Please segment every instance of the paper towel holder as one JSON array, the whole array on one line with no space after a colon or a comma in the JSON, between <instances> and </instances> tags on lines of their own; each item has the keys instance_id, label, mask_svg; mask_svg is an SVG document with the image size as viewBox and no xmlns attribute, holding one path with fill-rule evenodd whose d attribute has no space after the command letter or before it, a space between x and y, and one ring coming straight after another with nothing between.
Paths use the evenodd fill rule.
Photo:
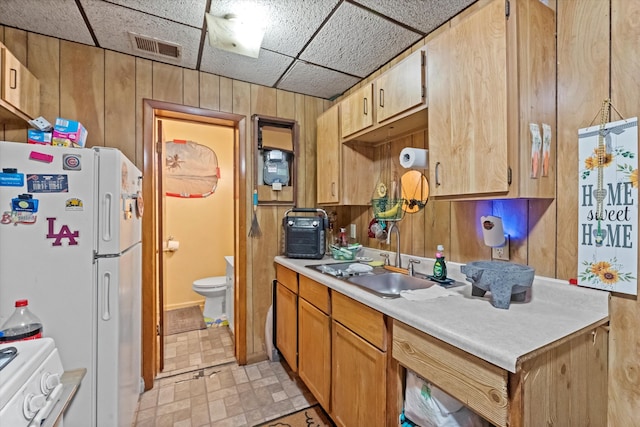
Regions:
<instances>
[{"instance_id":1,"label":"paper towel holder","mask_svg":"<svg viewBox=\"0 0 640 427\"><path fill-rule=\"evenodd\" d=\"M485 245L492 248L492 259L509 260L509 248L510 236L504 232L503 222L501 217L490 215L480 217L484 241Z\"/></svg>"}]
</instances>

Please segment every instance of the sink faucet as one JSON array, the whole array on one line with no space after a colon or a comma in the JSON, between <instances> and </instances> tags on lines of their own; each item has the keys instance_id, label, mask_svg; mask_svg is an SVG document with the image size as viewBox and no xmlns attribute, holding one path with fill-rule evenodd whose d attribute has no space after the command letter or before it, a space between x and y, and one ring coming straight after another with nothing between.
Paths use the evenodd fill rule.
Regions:
<instances>
[{"instance_id":1,"label":"sink faucet","mask_svg":"<svg viewBox=\"0 0 640 427\"><path fill-rule=\"evenodd\" d=\"M387 240L387 244L389 244L392 231L395 231L396 237L396 257L395 266L402 269L401 262L401 254L400 243L401 241L400 236L400 232L398 227L397 222L390 222L391 224L388 229Z\"/></svg>"},{"instance_id":2,"label":"sink faucet","mask_svg":"<svg viewBox=\"0 0 640 427\"><path fill-rule=\"evenodd\" d=\"M410 258L408 261L409 262L408 269L408 275L414 278L415 274L414 264L420 264L420 260Z\"/></svg>"}]
</instances>

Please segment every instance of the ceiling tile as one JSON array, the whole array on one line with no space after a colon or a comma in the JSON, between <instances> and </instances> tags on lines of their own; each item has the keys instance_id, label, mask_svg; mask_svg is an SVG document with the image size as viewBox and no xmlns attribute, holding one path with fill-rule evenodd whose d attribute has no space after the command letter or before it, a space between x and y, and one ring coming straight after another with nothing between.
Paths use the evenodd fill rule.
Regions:
<instances>
[{"instance_id":1,"label":"ceiling tile","mask_svg":"<svg viewBox=\"0 0 640 427\"><path fill-rule=\"evenodd\" d=\"M0 0L0 24L25 30L36 33L94 46L92 37L74 0L58 0L54 2L38 0Z\"/></svg>"},{"instance_id":2,"label":"ceiling tile","mask_svg":"<svg viewBox=\"0 0 640 427\"><path fill-rule=\"evenodd\" d=\"M199 29L143 13L99 0L80 0L90 21L99 45L104 48L159 61L194 69L196 67L201 33ZM176 60L171 58L141 51L133 50L128 31L141 35L180 45L181 49L181 57ZM105 16L109 16L109 19L100 19Z\"/></svg>"},{"instance_id":3,"label":"ceiling tile","mask_svg":"<svg viewBox=\"0 0 640 427\"><path fill-rule=\"evenodd\" d=\"M374 71L421 38L419 34L404 28L366 10L349 3L342 3L329 20L300 56L300 59L360 77L365 77Z\"/></svg>"},{"instance_id":4,"label":"ceiling tile","mask_svg":"<svg viewBox=\"0 0 640 427\"><path fill-rule=\"evenodd\" d=\"M199 28L202 28L204 21L204 16L207 0L157 0L151 1L129 0L109 0L109 2L130 8L136 10L184 24Z\"/></svg>"},{"instance_id":5,"label":"ceiling tile","mask_svg":"<svg viewBox=\"0 0 640 427\"><path fill-rule=\"evenodd\" d=\"M273 86L293 61L293 58L263 49L260 50L259 58L253 58L214 48L210 46L206 41L203 53L200 69L202 71L252 83L268 86Z\"/></svg>"},{"instance_id":6,"label":"ceiling tile","mask_svg":"<svg viewBox=\"0 0 640 427\"><path fill-rule=\"evenodd\" d=\"M93 46L95 37L99 46L110 50L193 69L200 63L200 71L249 82L330 99L342 93L407 49L431 31L476 0L0 0L0 24L36 33ZM204 14L208 4L215 17L233 13L239 16L249 10L267 26L259 59L254 59L212 48L207 41L200 45L206 33ZM128 34L129 30L142 36L179 45L182 56L179 60L135 49ZM81 15L80 8L85 10L85 16Z\"/></svg>"},{"instance_id":7,"label":"ceiling tile","mask_svg":"<svg viewBox=\"0 0 640 427\"><path fill-rule=\"evenodd\" d=\"M301 61L297 61L278 85L279 89L305 94L322 98L329 99L341 94L349 88L356 84L360 79L352 76L341 73Z\"/></svg>"},{"instance_id":8,"label":"ceiling tile","mask_svg":"<svg viewBox=\"0 0 640 427\"><path fill-rule=\"evenodd\" d=\"M311 37L337 4L339 0L317 0L311 1L289 0L266 0L252 1L222 0L212 2L211 13L216 16L220 17L231 13L240 16L247 11L253 11L253 14L258 15L261 22L265 24L266 30L262 45L261 47L293 57L298 55Z\"/></svg>"},{"instance_id":9,"label":"ceiling tile","mask_svg":"<svg viewBox=\"0 0 640 427\"><path fill-rule=\"evenodd\" d=\"M426 34L434 30L451 17L455 15L468 6L477 0L402 0L402 7L398 7L398 0L356 0L360 4L405 24Z\"/></svg>"}]
</instances>

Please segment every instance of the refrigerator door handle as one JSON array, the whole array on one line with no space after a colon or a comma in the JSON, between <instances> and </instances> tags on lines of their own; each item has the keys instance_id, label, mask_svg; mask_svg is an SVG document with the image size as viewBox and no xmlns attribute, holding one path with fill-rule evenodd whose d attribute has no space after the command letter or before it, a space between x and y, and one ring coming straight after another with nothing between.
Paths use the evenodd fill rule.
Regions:
<instances>
[{"instance_id":1,"label":"refrigerator door handle","mask_svg":"<svg viewBox=\"0 0 640 427\"><path fill-rule=\"evenodd\" d=\"M109 308L110 292L111 274L106 272L103 276L102 285L103 283L103 290L102 313L102 320L107 321L111 320L110 306Z\"/></svg>"},{"instance_id":2,"label":"refrigerator door handle","mask_svg":"<svg viewBox=\"0 0 640 427\"><path fill-rule=\"evenodd\" d=\"M113 193L105 193L104 197L103 210L104 208L103 215L103 241L110 241L112 238L112 223L111 212L113 200Z\"/></svg>"}]
</instances>

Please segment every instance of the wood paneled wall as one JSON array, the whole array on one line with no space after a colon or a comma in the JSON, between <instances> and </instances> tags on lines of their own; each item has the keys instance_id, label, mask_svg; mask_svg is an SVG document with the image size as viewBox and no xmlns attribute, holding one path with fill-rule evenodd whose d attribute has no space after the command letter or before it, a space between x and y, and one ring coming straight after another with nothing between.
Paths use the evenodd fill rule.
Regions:
<instances>
[{"instance_id":1,"label":"wood paneled wall","mask_svg":"<svg viewBox=\"0 0 640 427\"><path fill-rule=\"evenodd\" d=\"M617 426L629 425L631 419L640 424L640 299L636 297L628 297L614 294L610 303L611 312L609 396L609 426ZM611 0L611 49L609 54L611 69L611 99L616 108L626 117L640 116L640 53L637 48L640 41L640 0ZM581 32L589 32L589 27L583 27ZM640 255L637 263L640 265ZM596 53L591 49L589 53Z\"/></svg>"},{"instance_id":2,"label":"wood paneled wall","mask_svg":"<svg viewBox=\"0 0 640 427\"><path fill-rule=\"evenodd\" d=\"M577 275L578 223L577 213L578 193L578 169L577 130L591 124L603 100L610 97L615 107L626 117L640 116L640 53L637 48L640 37L640 0L573 0L548 2L557 12L557 185L556 200L469 201L463 202L429 201L425 210L407 217L400 223L403 233L402 252L432 257L436 244L443 242L448 259L459 262L490 258L490 252L482 245L477 222L480 215L491 213L507 218L519 217L514 221L509 219L509 230L512 235L511 260L536 267L536 274L567 280ZM613 427L639 426L640 400L640 301L637 296L612 294L610 306L608 426ZM338 208L340 223L357 222L363 230L373 213L365 207ZM394 248L368 239L365 232L359 235L360 240L371 246L389 250ZM369 82L410 52L407 51L362 82ZM409 139L393 142L402 146L413 146L413 141ZM424 234L419 233L416 222L424 227ZM431 35L417 45L430 40Z\"/></svg>"},{"instance_id":3,"label":"wood paneled wall","mask_svg":"<svg viewBox=\"0 0 640 427\"><path fill-rule=\"evenodd\" d=\"M315 207L316 145L316 118L331 103L322 99L274 89L70 42L10 28L0 26L0 39L41 82L41 115L52 123L57 116L78 120L88 129L88 146L108 146L118 148L142 170L145 159L143 153L143 113L142 102L145 98L246 116L246 158L247 196L246 205L250 210L254 156L251 115L258 114L297 120L300 129L297 194L299 206ZM272 259L280 253L281 221L286 207L259 206L257 213L263 236L248 240L246 282L247 304L247 358L249 362L265 358L264 337L266 314L271 301L271 281L276 277ZM0 139L27 142L27 126L0 125ZM249 228L252 214L248 210L247 215Z\"/></svg>"}]
</instances>

